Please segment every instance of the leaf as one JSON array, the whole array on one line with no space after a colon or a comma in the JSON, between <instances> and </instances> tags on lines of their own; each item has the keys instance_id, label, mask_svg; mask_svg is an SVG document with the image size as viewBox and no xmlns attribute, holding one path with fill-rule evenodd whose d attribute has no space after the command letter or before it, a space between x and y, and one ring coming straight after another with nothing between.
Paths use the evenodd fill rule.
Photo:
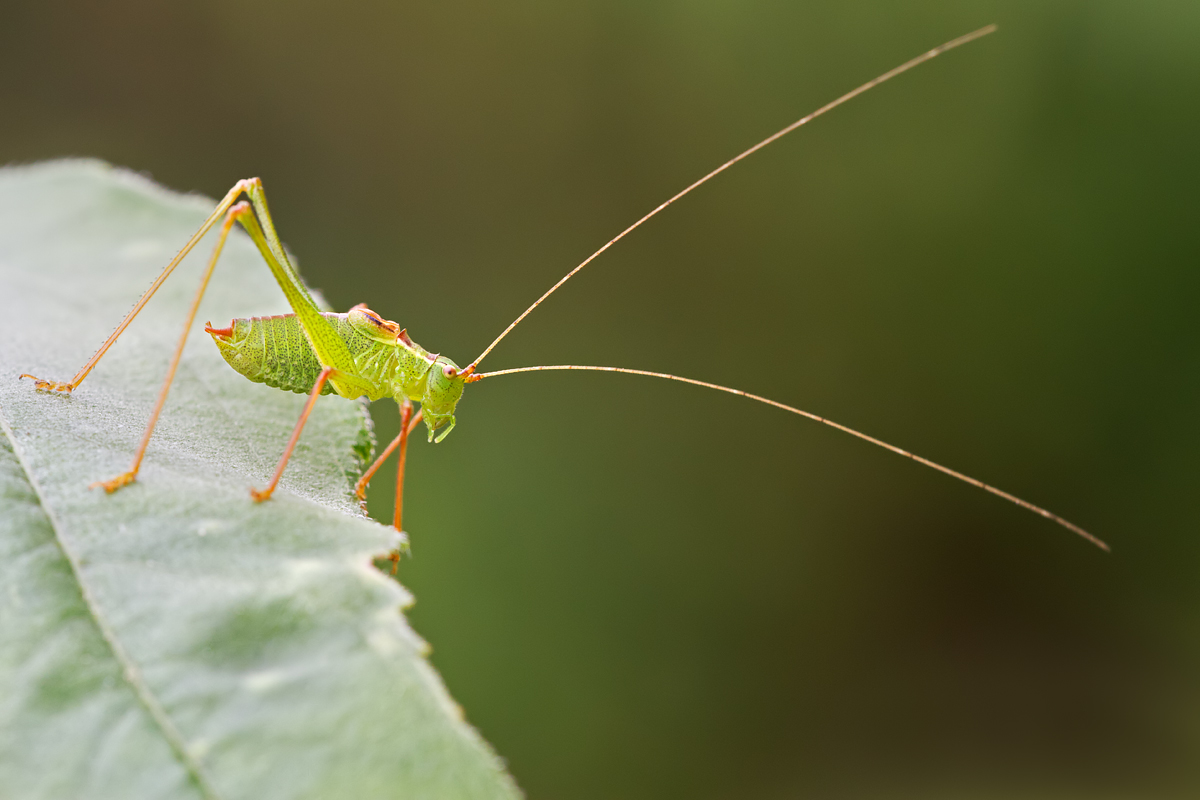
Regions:
<instances>
[{"instance_id":1,"label":"leaf","mask_svg":"<svg viewBox=\"0 0 1200 800\"><path fill-rule=\"evenodd\" d=\"M18 373L69 380L213 207L212 200L172 194L137 176L95 162L71 161L0 170L0 795L17 798L483 798L520 796L498 759L469 725L424 657L427 647L399 614L411 595L371 566L371 558L395 546L394 531L361 517L350 490L372 441L363 405L333 396L321 398L275 498L260 506L250 501L248 487L265 485L306 398L250 383L229 369L201 333L190 343L137 482L110 496L86 486L125 470L145 424L212 238L198 246L72 397L37 393ZM247 237L232 235L199 315L202 320L285 312L285 301Z\"/></svg>"}]
</instances>

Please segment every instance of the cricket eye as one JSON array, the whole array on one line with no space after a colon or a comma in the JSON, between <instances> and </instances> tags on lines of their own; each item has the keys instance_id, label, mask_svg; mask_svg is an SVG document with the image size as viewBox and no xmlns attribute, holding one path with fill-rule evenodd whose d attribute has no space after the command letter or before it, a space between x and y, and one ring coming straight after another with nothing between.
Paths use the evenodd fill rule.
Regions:
<instances>
[{"instance_id":1,"label":"cricket eye","mask_svg":"<svg viewBox=\"0 0 1200 800\"><path fill-rule=\"evenodd\" d=\"M456 370L450 365L446 365L443 369L443 373L446 378L454 378L456 374Z\"/></svg>"}]
</instances>

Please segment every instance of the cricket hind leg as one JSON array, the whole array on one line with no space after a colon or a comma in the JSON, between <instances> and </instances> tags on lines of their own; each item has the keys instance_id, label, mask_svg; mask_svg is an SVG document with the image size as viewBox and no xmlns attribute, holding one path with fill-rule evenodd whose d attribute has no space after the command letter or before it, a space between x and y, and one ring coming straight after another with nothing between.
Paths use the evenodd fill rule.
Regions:
<instances>
[{"instance_id":1,"label":"cricket hind leg","mask_svg":"<svg viewBox=\"0 0 1200 800\"><path fill-rule=\"evenodd\" d=\"M250 203L243 201L228 209L219 237L190 308L164 381L129 470L108 481L98 481L89 485L89 489L99 487L110 493L136 480L146 450L168 395L188 337L199 307L232 226L241 216L251 213ZM102 349L76 379L73 384L60 384L69 388L43 387L43 380L34 385L40 389L48 388L69 392L78 384L111 343L124 329L173 267L169 267L151 288Z\"/></svg>"},{"instance_id":2,"label":"cricket hind leg","mask_svg":"<svg viewBox=\"0 0 1200 800\"><path fill-rule=\"evenodd\" d=\"M288 258L271 219L261 181L257 178L247 181L246 194L255 213L240 216L240 222L260 252L304 330L305 334L321 365L331 367L335 370L329 381L339 396L353 398L362 395L377 399L381 396L379 387L357 374L357 367L348 347L338 334L332 323L325 318Z\"/></svg>"},{"instance_id":3,"label":"cricket hind leg","mask_svg":"<svg viewBox=\"0 0 1200 800\"><path fill-rule=\"evenodd\" d=\"M21 374L18 379L32 378L36 390L69 393L78 387L179 264L211 228L231 207L236 199L255 185L258 179L245 179L234 185L201 226L168 264L114 331L96 352L69 382L42 379L30 374Z\"/></svg>"}]
</instances>

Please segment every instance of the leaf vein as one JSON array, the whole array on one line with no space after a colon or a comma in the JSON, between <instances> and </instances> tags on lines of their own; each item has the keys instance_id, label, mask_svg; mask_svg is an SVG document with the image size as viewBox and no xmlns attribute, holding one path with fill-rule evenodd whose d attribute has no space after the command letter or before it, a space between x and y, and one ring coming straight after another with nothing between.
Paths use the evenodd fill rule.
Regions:
<instances>
[{"instance_id":1,"label":"leaf vein","mask_svg":"<svg viewBox=\"0 0 1200 800\"><path fill-rule=\"evenodd\" d=\"M8 440L18 462L53 530L56 544L68 563L84 604L95 625L121 667L121 674L160 730L168 744L206 800L221 800L203 773L199 763L188 751L182 736L171 721L170 717L146 684L136 663L124 649L113 631L105 621L96 602L83 579L81 565L63 538L60 525L27 461L6 418L0 412L0 429Z\"/></svg>"}]
</instances>

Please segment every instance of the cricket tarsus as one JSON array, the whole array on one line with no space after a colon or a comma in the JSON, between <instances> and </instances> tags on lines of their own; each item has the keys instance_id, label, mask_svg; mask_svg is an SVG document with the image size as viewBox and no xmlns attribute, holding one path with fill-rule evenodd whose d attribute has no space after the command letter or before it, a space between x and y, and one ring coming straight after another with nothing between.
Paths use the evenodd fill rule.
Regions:
<instances>
[{"instance_id":1,"label":"cricket tarsus","mask_svg":"<svg viewBox=\"0 0 1200 800\"><path fill-rule=\"evenodd\" d=\"M18 380L29 378L35 381L34 388L38 391L50 391L55 392L70 393L74 387L72 384L42 379L30 374L22 374L18 376Z\"/></svg>"},{"instance_id":2,"label":"cricket tarsus","mask_svg":"<svg viewBox=\"0 0 1200 800\"><path fill-rule=\"evenodd\" d=\"M666 379L703 387L743 397L781 409L838 430L912 460L997 496L1052 521L1083 538L1105 551L1110 551L1109 546L1103 541L1077 525L1045 509L986 483L859 431L813 413L761 396L738 389L700 380L665 373L619 367L580 365L541 365L500 370L486 373L477 373L471 376L472 382L502 375L530 372L571 370L619 373Z\"/></svg>"}]
</instances>

